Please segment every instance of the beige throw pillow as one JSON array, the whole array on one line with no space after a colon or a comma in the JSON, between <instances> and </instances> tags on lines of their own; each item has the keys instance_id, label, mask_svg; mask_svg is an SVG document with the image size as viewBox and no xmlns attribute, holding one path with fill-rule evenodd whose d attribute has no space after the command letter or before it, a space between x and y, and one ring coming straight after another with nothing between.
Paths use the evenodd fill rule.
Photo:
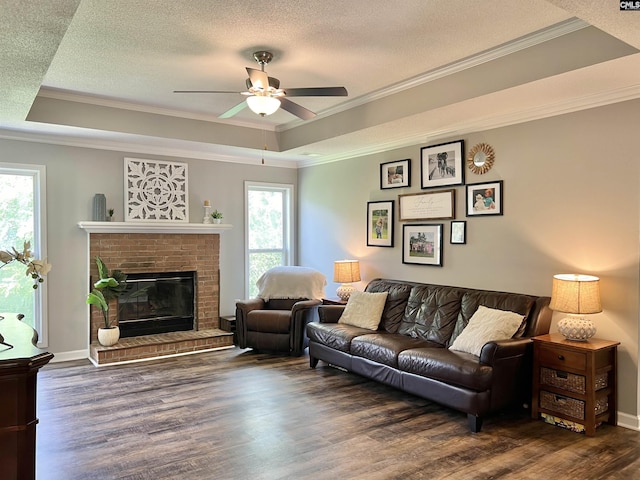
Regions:
<instances>
[{"instance_id":1,"label":"beige throw pillow","mask_svg":"<svg viewBox=\"0 0 640 480\"><path fill-rule=\"evenodd\" d=\"M510 311L504 311L490 308L483 306L479 306L467 325L449 348L453 350L465 352L480 356L482 348L487 342L495 340L502 340L512 338L517 331L524 320L524 316Z\"/></svg>"},{"instance_id":2,"label":"beige throw pillow","mask_svg":"<svg viewBox=\"0 0 640 480\"><path fill-rule=\"evenodd\" d=\"M338 322L372 330L377 330L385 304L388 292L373 293L367 292L353 291L350 296L346 306Z\"/></svg>"}]
</instances>

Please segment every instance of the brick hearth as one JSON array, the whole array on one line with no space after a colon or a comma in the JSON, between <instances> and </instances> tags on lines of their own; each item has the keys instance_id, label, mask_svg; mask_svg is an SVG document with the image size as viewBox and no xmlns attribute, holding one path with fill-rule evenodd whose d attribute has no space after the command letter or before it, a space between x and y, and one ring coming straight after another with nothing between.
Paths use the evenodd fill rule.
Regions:
<instances>
[{"instance_id":1,"label":"brick hearth","mask_svg":"<svg viewBox=\"0 0 640 480\"><path fill-rule=\"evenodd\" d=\"M87 231L89 236L89 276L94 280L98 275L94 257L100 256L110 271L120 268L125 274L136 273L177 272L196 271L196 296L195 329L191 331L125 338L112 347L103 347L97 341L97 330L103 324L102 314L95 306L90 308L90 359L97 365L119 362L144 359L231 346L233 342L232 334L219 329L219 250L221 230L228 229L229 225L216 227L200 225L133 224L126 222L115 224L107 222L84 222L79 225ZM117 308L114 303L110 309L110 321L112 325L117 324ZM174 230L179 233L167 233Z\"/></svg>"}]
</instances>

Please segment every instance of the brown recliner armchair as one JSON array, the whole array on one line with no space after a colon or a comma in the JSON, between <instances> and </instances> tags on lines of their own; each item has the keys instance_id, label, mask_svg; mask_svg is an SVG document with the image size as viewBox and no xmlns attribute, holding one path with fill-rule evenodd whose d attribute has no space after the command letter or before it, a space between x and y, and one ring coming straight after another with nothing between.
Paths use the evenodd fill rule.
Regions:
<instances>
[{"instance_id":1,"label":"brown recliner armchair","mask_svg":"<svg viewBox=\"0 0 640 480\"><path fill-rule=\"evenodd\" d=\"M259 289L258 298L249 299L236 302L236 324L237 340L239 348L252 348L257 351L278 352L299 356L308 345L308 338L306 334L306 327L309 322L318 321L318 306L322 304L326 279L320 272L304 267L276 267L266 272L257 282Z\"/></svg>"}]
</instances>

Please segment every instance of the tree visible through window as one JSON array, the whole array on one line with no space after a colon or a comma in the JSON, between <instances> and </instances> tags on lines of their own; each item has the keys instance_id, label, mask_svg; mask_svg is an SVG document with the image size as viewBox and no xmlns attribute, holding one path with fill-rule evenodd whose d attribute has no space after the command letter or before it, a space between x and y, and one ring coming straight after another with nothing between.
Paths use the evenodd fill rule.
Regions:
<instances>
[{"instance_id":1,"label":"tree visible through window","mask_svg":"<svg viewBox=\"0 0 640 480\"><path fill-rule=\"evenodd\" d=\"M41 202L44 178L44 167L33 166L25 167L0 164L0 250L10 250L14 248L22 253L24 242L30 242L33 256L42 259L44 250L41 240L41 217L44 207ZM31 278L26 276L26 266L18 262L13 262L0 269L0 312L15 314L20 313L26 315L23 321L38 330L40 346L46 345L46 325L43 319L43 296L46 285L34 290Z\"/></svg>"},{"instance_id":2,"label":"tree visible through window","mask_svg":"<svg viewBox=\"0 0 640 480\"><path fill-rule=\"evenodd\" d=\"M292 223L293 215L291 202L293 186L289 185L279 185L247 182L245 186L246 198L246 245L246 293L250 299L254 297L259 293L255 283L263 273L271 267L291 264L292 258Z\"/></svg>"}]
</instances>

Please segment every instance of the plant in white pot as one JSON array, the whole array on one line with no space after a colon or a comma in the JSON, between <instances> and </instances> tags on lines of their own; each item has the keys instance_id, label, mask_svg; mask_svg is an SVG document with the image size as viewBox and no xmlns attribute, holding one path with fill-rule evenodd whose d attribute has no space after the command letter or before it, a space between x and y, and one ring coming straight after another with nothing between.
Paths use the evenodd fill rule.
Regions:
<instances>
[{"instance_id":1,"label":"plant in white pot","mask_svg":"<svg viewBox=\"0 0 640 480\"><path fill-rule=\"evenodd\" d=\"M221 212L216 209L211 214L212 219L214 224L220 224L222 220L223 216L222 212Z\"/></svg>"},{"instance_id":2,"label":"plant in white pot","mask_svg":"<svg viewBox=\"0 0 640 480\"><path fill-rule=\"evenodd\" d=\"M100 257L96 257L96 262L100 279L94 283L94 287L87 297L86 303L97 307L102 313L104 320L104 327L98 328L98 340L101 345L106 346L111 346L118 342L120 335L120 331L118 326L111 326L109 316L109 303L113 300L118 298L126 289L126 280L127 276L119 270L115 270L110 273Z\"/></svg>"}]
</instances>

